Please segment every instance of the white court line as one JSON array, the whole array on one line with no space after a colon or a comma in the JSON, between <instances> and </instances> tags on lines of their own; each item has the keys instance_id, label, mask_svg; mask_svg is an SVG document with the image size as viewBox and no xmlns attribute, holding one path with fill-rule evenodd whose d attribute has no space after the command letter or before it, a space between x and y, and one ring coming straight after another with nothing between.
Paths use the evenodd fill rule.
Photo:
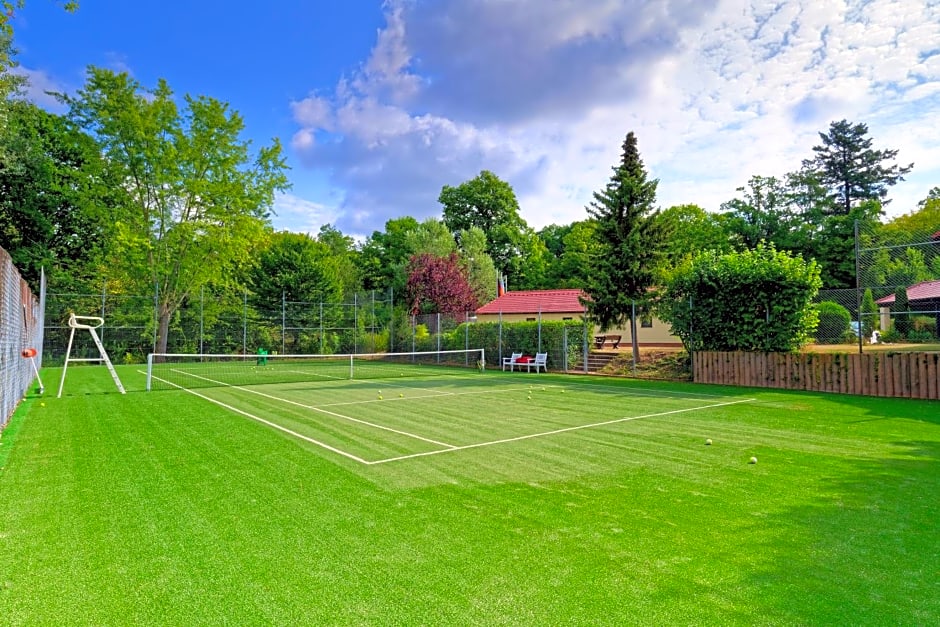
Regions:
<instances>
[{"instance_id":1,"label":"white court line","mask_svg":"<svg viewBox=\"0 0 940 627\"><path fill-rule=\"evenodd\" d=\"M299 433L275 423L259 417L237 408L164 379L154 376L153 378L222 407L228 410L246 417L281 431L297 438L315 445L365 465L371 463L359 457Z\"/></svg>"},{"instance_id":2,"label":"white court line","mask_svg":"<svg viewBox=\"0 0 940 627\"><path fill-rule=\"evenodd\" d=\"M213 383L223 387L227 387L254 394L277 401L307 409L345 420L361 424L378 429L387 431L429 443L450 448L456 448L455 446L447 443L438 441L418 435L359 419L354 418L309 405L239 386L229 384L186 372L179 372L182 374Z\"/></svg>"},{"instance_id":3,"label":"white court line","mask_svg":"<svg viewBox=\"0 0 940 627\"><path fill-rule=\"evenodd\" d=\"M374 465L458 451L520 441L584 429L593 428L629 421L707 409L755 401L757 399L752 398L721 403L700 407L682 409L617 419L601 422L558 429L544 432L485 442L459 446L453 448L412 454L379 460L364 462L368 465Z\"/></svg>"},{"instance_id":4,"label":"white court line","mask_svg":"<svg viewBox=\"0 0 940 627\"><path fill-rule=\"evenodd\" d=\"M411 389L435 392L434 394L429 394L417 396L411 396L404 398L393 398L386 400L382 400L350 401L318 405L319 408L347 405L353 405L380 402L398 401L419 400L423 400L431 398L439 398L443 396L454 396L491 394L491 395L526 391L526 388L509 388L497 390L485 390L465 392L436 392L425 388L421 388L406 386L399 386L405 389Z\"/></svg>"},{"instance_id":5,"label":"white court line","mask_svg":"<svg viewBox=\"0 0 940 627\"><path fill-rule=\"evenodd\" d=\"M158 377L153 377L156 379L239 414L262 423L350 459L369 466L452 452L502 444L549 436L561 433L593 428L630 421L702 410L744 403L753 402L756 398L750 398L703 406L628 417L583 425L563 428L532 434L460 446L446 445L450 448L370 461L366 460L264 419Z\"/></svg>"}]
</instances>

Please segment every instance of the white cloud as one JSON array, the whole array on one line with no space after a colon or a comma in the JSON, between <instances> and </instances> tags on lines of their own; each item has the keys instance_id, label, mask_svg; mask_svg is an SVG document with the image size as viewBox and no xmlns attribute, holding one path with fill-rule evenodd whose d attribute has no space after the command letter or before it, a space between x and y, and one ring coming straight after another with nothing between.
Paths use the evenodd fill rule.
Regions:
<instances>
[{"instance_id":1,"label":"white cloud","mask_svg":"<svg viewBox=\"0 0 940 627\"><path fill-rule=\"evenodd\" d=\"M287 193L280 193L275 196L274 205L274 212L276 216L276 222L281 229L296 232L304 232L316 236L322 225L335 222L339 214L337 209Z\"/></svg>"},{"instance_id":2,"label":"white cloud","mask_svg":"<svg viewBox=\"0 0 940 627\"><path fill-rule=\"evenodd\" d=\"M690 201L715 210L754 174L781 176L798 168L833 119L867 123L877 148L899 148L901 163L915 162L915 174L892 190L892 211L905 211L926 193L925 180L940 182L940 163L933 121L940 99L940 5L925 3L872 0L862 4L838 0L794 1L647 2L616 0L440 0L432 4L401 1L388 2L387 26L379 32L373 52L353 78L341 80L332 96L313 96L292 106L299 129L292 143L306 165L330 172L332 184L347 191L335 220L342 229L359 233L380 229L388 217L440 215L436 199L442 184L459 184L487 168L514 186L526 221L536 227L582 219L592 192L606 184L627 130L637 132L640 150L651 176L660 179L659 199L662 206Z\"/></svg>"},{"instance_id":3,"label":"white cloud","mask_svg":"<svg viewBox=\"0 0 940 627\"><path fill-rule=\"evenodd\" d=\"M69 93L73 88L60 82L50 76L45 71L19 66L13 70L17 74L24 76L28 81L25 95L29 101L52 112L63 113L67 108L55 98L51 93Z\"/></svg>"}]
</instances>

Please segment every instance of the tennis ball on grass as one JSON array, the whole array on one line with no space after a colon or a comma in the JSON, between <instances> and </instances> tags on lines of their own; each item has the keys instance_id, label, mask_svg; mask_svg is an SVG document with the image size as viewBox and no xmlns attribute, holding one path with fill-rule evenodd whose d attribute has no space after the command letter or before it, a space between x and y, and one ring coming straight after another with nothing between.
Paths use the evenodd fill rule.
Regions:
<instances>
[{"instance_id":1,"label":"tennis ball on grass","mask_svg":"<svg viewBox=\"0 0 940 627\"><path fill-rule=\"evenodd\" d=\"M383 399L383 397L380 393L380 395L378 395L378 399L381 400Z\"/></svg>"},{"instance_id":2,"label":"tennis ball on grass","mask_svg":"<svg viewBox=\"0 0 940 627\"><path fill-rule=\"evenodd\" d=\"M399 397L402 398L403 398L403 393L399 393Z\"/></svg>"},{"instance_id":3,"label":"tennis ball on grass","mask_svg":"<svg viewBox=\"0 0 940 627\"><path fill-rule=\"evenodd\" d=\"M41 402L40 405L41 407L45 407L45 403L43 402Z\"/></svg>"},{"instance_id":4,"label":"tennis ball on grass","mask_svg":"<svg viewBox=\"0 0 940 627\"><path fill-rule=\"evenodd\" d=\"M756 464L758 460L757 459L755 456L752 456L749 461L750 464Z\"/></svg>"},{"instance_id":5,"label":"tennis ball on grass","mask_svg":"<svg viewBox=\"0 0 940 627\"><path fill-rule=\"evenodd\" d=\"M712 444L712 440L709 438L705 440L705 444L707 445L711 445Z\"/></svg>"}]
</instances>

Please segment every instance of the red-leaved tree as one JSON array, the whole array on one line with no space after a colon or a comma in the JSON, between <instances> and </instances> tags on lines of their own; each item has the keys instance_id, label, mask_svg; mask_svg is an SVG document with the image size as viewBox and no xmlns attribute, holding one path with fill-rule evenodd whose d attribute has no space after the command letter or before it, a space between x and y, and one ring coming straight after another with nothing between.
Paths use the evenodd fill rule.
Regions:
<instances>
[{"instance_id":1,"label":"red-leaved tree","mask_svg":"<svg viewBox=\"0 0 940 627\"><path fill-rule=\"evenodd\" d=\"M469 311L474 311L479 305L467 278L467 273L455 252L446 257L441 257L428 253L421 253L411 256L408 265L408 277L406 287L406 296L411 307L411 314L430 313L445 313L460 316Z\"/></svg>"}]
</instances>

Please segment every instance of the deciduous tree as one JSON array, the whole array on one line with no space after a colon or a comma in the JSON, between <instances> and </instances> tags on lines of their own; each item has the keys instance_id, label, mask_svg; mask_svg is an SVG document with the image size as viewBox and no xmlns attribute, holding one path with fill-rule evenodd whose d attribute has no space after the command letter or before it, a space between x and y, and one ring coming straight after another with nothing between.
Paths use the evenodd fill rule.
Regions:
<instances>
[{"instance_id":1,"label":"deciduous tree","mask_svg":"<svg viewBox=\"0 0 940 627\"><path fill-rule=\"evenodd\" d=\"M473 227L478 227L486 234L488 243L487 252L493 260L498 271L509 276L514 282L518 282L519 258L531 244L528 240L536 236L519 214L519 205L512 187L491 172L484 170L478 176L455 187L447 185L443 187L438 199L443 206L443 222L454 236L459 238L459 233Z\"/></svg>"},{"instance_id":2,"label":"deciduous tree","mask_svg":"<svg viewBox=\"0 0 940 627\"><path fill-rule=\"evenodd\" d=\"M446 257L439 257L429 253L419 253L411 258L408 265L408 279L406 287L406 297L412 314L427 313L447 313L458 317L476 310L479 304L467 279L466 273L457 254L452 253Z\"/></svg>"},{"instance_id":3,"label":"deciduous tree","mask_svg":"<svg viewBox=\"0 0 940 627\"><path fill-rule=\"evenodd\" d=\"M74 97L59 95L68 106L70 118L97 138L105 156L120 172L128 201L120 208L115 223L115 249L111 268L157 290L157 352L165 352L170 318L187 296L211 280L217 283L249 262L251 251L261 242L275 193L288 187L280 143L261 148L252 156L249 142L240 137L245 125L240 115L224 103L206 96L184 97L185 107L179 110L169 85L161 79L153 90L144 88L127 74L91 67L85 85Z\"/></svg>"},{"instance_id":4,"label":"deciduous tree","mask_svg":"<svg viewBox=\"0 0 940 627\"><path fill-rule=\"evenodd\" d=\"M65 118L47 112L25 101L9 102L5 137L9 140L6 147L12 158L0 164L0 245L9 252L14 262L27 281L38 288L40 269L44 267L50 282L59 290L80 290L82 280L94 280L95 289L100 288L101 280L93 278L110 239L112 207L122 199L123 191L108 161L102 158L98 145L91 137L72 127Z\"/></svg>"}]
</instances>

